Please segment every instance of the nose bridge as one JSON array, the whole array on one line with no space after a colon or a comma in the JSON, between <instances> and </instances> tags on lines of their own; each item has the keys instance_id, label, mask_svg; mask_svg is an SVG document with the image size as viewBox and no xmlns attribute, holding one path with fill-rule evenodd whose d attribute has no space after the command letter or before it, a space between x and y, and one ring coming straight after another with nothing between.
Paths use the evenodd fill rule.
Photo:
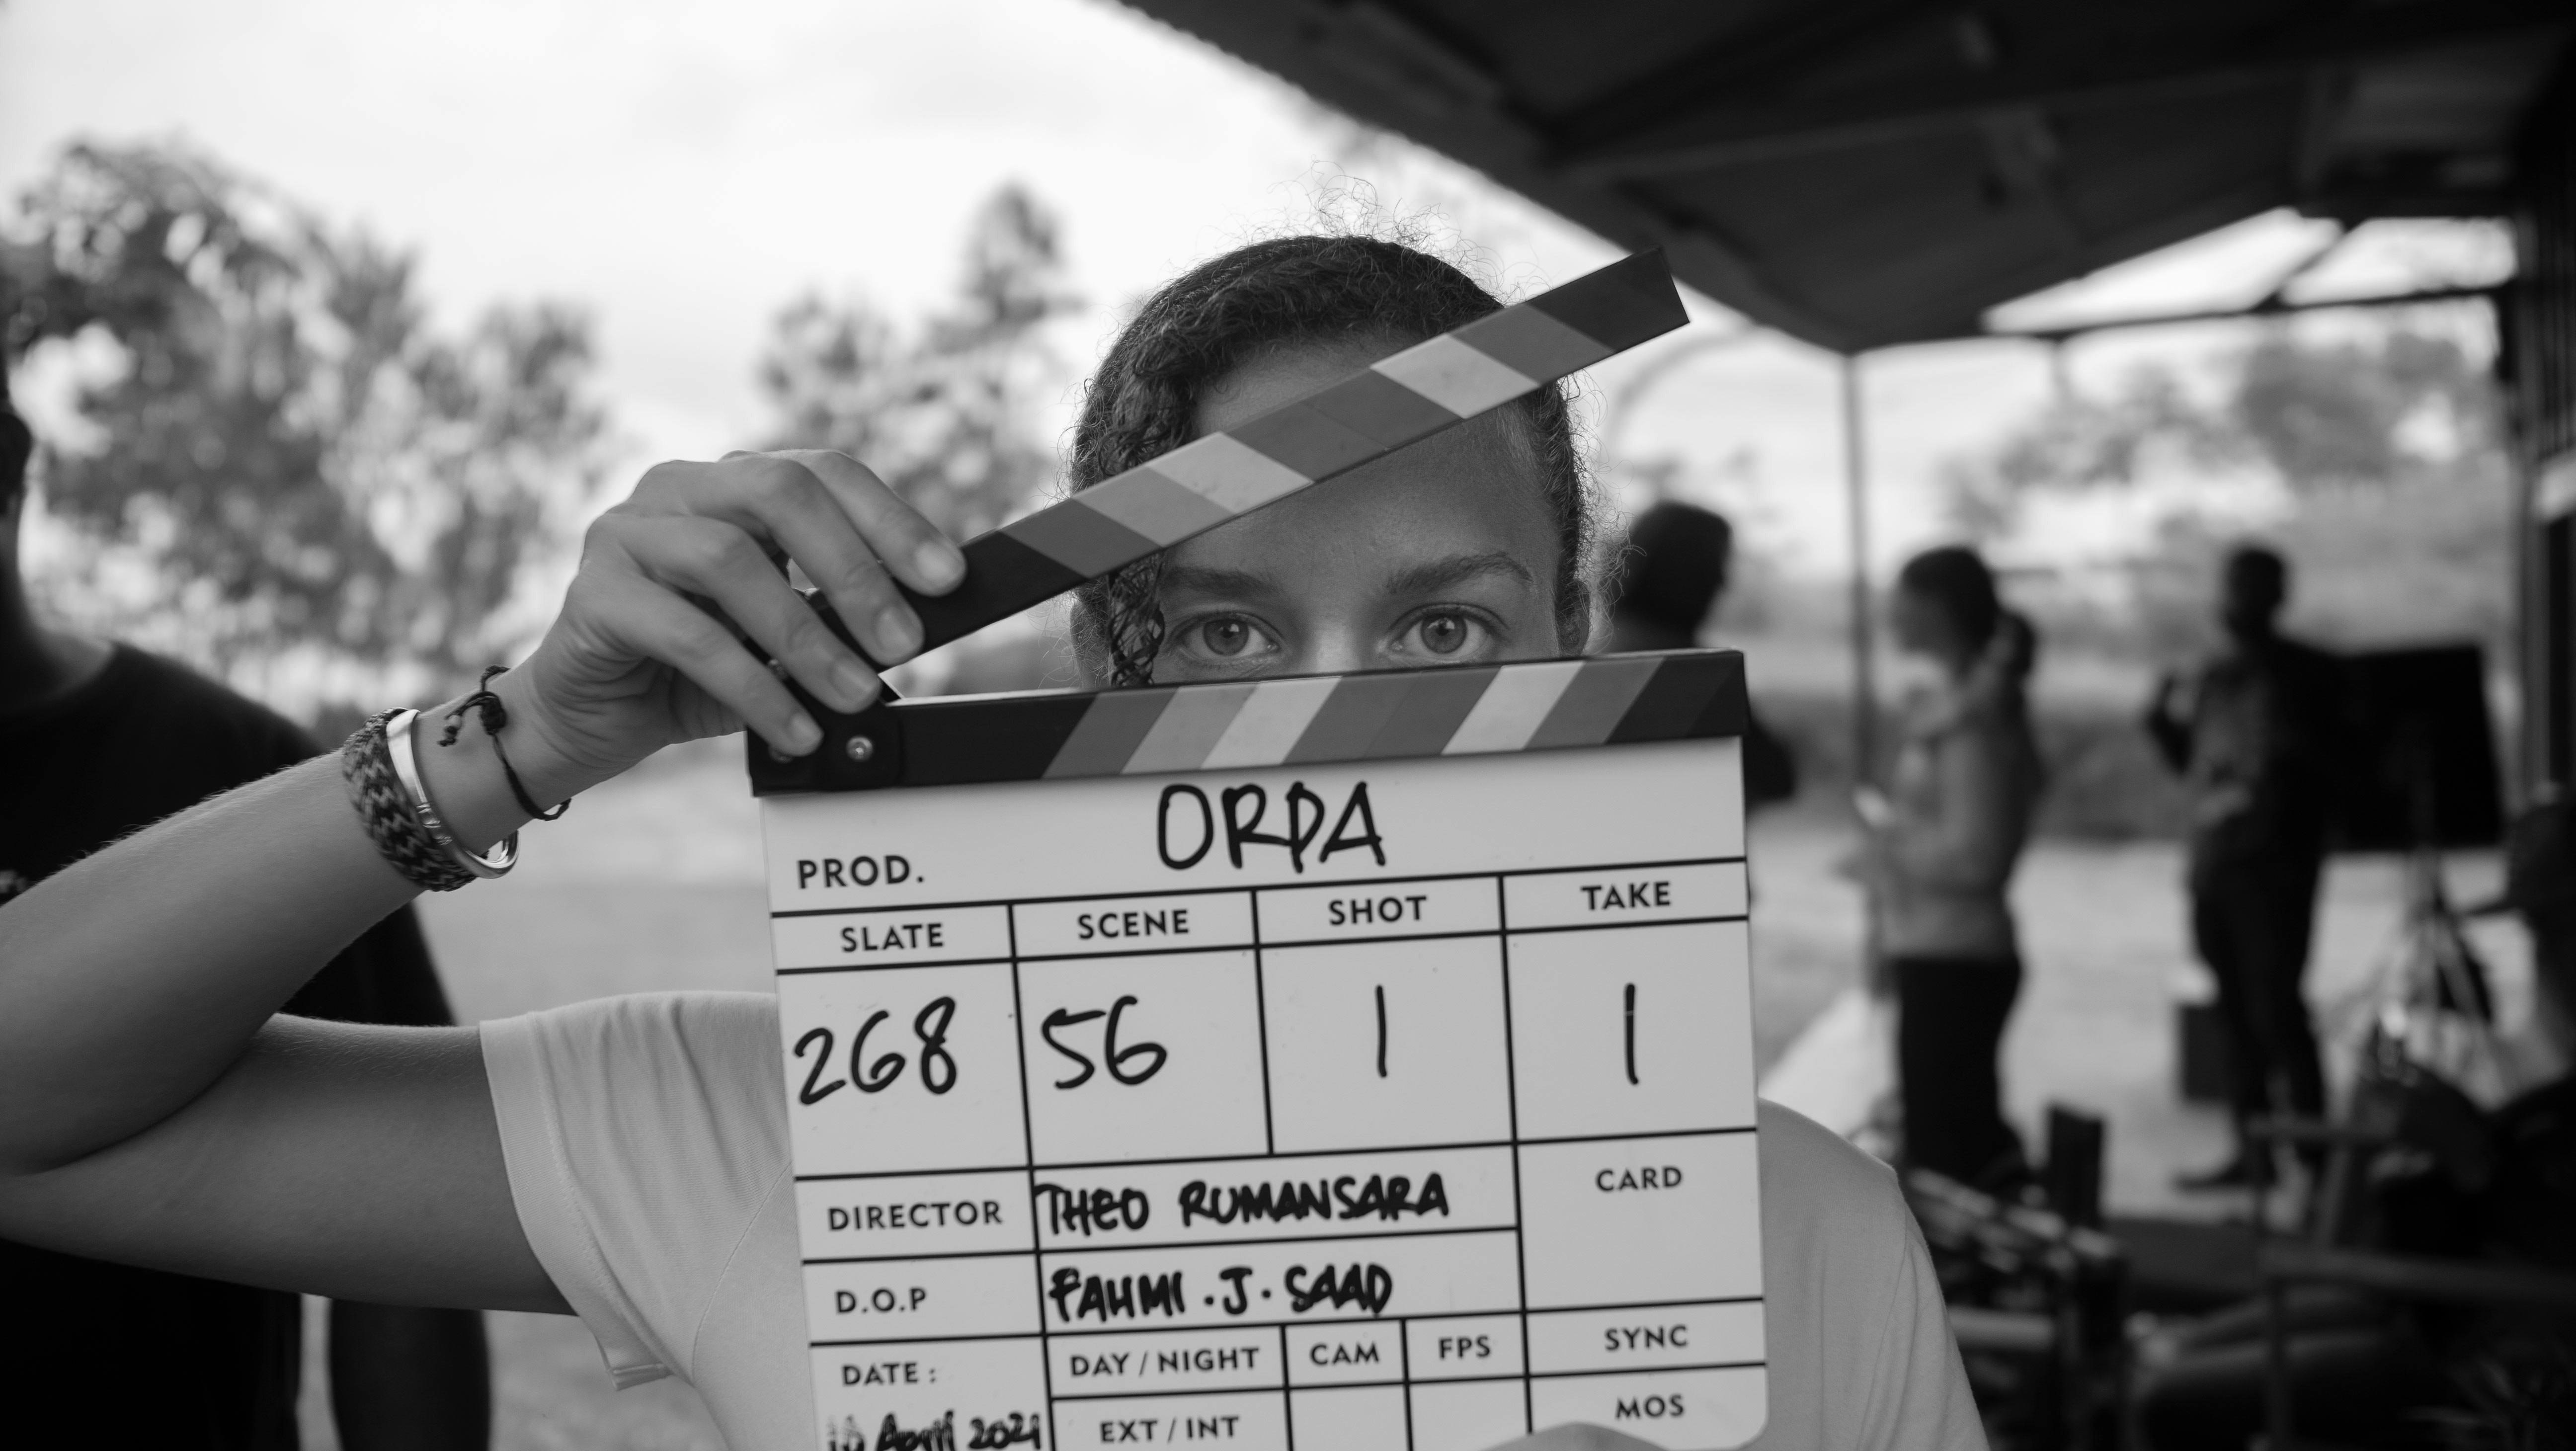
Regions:
<instances>
[{"instance_id":1,"label":"nose bridge","mask_svg":"<svg viewBox=\"0 0 2576 1451\"><path fill-rule=\"evenodd\" d=\"M1289 668L1295 673L1306 674L1344 673L1372 668L1376 664L1374 644L1360 620L1337 611L1334 616L1315 622Z\"/></svg>"}]
</instances>

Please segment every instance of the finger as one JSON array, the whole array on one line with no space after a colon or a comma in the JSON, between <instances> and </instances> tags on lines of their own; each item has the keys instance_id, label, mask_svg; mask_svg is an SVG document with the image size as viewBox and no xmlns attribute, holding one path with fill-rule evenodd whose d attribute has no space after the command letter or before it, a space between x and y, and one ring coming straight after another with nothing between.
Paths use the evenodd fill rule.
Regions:
<instances>
[{"instance_id":1,"label":"finger","mask_svg":"<svg viewBox=\"0 0 2576 1451\"><path fill-rule=\"evenodd\" d=\"M934 595L945 594L963 580L965 565L961 550L925 516L907 502L866 465L842 452L822 450L789 450L780 455L803 465L831 491L877 555L888 563L898 579L917 592Z\"/></svg>"},{"instance_id":2,"label":"finger","mask_svg":"<svg viewBox=\"0 0 2576 1451\"><path fill-rule=\"evenodd\" d=\"M777 661L811 693L838 711L855 712L873 701L878 691L877 675L834 634L790 586L752 535L733 523L698 515L658 515L603 518L604 533L637 567L665 585L701 597Z\"/></svg>"},{"instance_id":3,"label":"finger","mask_svg":"<svg viewBox=\"0 0 2576 1451\"><path fill-rule=\"evenodd\" d=\"M887 587L886 572L922 594L943 594L963 579L964 561L954 544L865 465L839 452L799 450L780 455L800 465L822 485L836 510L855 525L869 552L864 562L843 559L826 563L821 571L798 560L844 620L873 644L880 641L888 652L877 657L890 663L911 656L925 642L918 614L902 593ZM832 536L824 534L816 542L827 543Z\"/></svg>"},{"instance_id":4,"label":"finger","mask_svg":"<svg viewBox=\"0 0 2576 1451\"><path fill-rule=\"evenodd\" d=\"M939 532L872 473L846 456L820 450L732 457L720 464L665 463L648 472L634 496L637 514L697 514L726 519L751 530L823 588L826 597L876 660L889 663L907 657L920 646L918 619L894 583L898 579L927 593L945 592L963 578L963 556Z\"/></svg>"},{"instance_id":5,"label":"finger","mask_svg":"<svg viewBox=\"0 0 2576 1451\"><path fill-rule=\"evenodd\" d=\"M602 581L602 601L620 644L635 653L667 664L743 721L775 749L792 756L806 755L821 745L822 730L781 681L734 636L705 613L640 575L621 574Z\"/></svg>"},{"instance_id":6,"label":"finger","mask_svg":"<svg viewBox=\"0 0 2576 1451\"><path fill-rule=\"evenodd\" d=\"M798 451L787 454L820 480L842 512L857 524L875 557L884 560L898 579L921 594L942 595L963 581L964 556L950 540L867 467L847 455L828 451ZM845 620L876 619L878 631L904 641L906 657L921 646L917 615L910 601L895 594L892 605L875 600L873 590L852 590L850 594L871 596L845 602L841 593L825 590ZM852 609L872 611L869 615L850 615Z\"/></svg>"},{"instance_id":7,"label":"finger","mask_svg":"<svg viewBox=\"0 0 2576 1451\"><path fill-rule=\"evenodd\" d=\"M826 598L875 661L892 665L919 650L923 637L919 619L896 585L896 577L841 496L804 460L838 456L806 453L797 455L763 455L722 464L722 476L704 491L703 506L737 519L769 539L824 592ZM896 534L893 548L910 548L910 539Z\"/></svg>"}]
</instances>

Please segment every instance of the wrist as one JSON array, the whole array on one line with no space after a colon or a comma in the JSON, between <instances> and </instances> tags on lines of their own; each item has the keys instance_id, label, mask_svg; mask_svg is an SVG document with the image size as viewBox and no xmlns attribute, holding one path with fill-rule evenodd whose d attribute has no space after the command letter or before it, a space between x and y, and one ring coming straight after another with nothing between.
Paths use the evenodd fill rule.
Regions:
<instances>
[{"instance_id":1,"label":"wrist","mask_svg":"<svg viewBox=\"0 0 2576 1451\"><path fill-rule=\"evenodd\" d=\"M481 854L531 818L518 803L497 750L473 712L466 711L452 741L448 741L449 718L464 702L463 696L423 710L411 733L411 745L422 786L449 832L467 849Z\"/></svg>"},{"instance_id":2,"label":"wrist","mask_svg":"<svg viewBox=\"0 0 2576 1451\"><path fill-rule=\"evenodd\" d=\"M528 801L518 802L523 820L528 804L547 811L622 771L623 766L604 769L568 743L538 693L534 676L527 674L523 667L494 676L486 687L501 699L506 720L498 750L505 753L508 766L515 770ZM466 733L485 735L481 713L468 711ZM494 749L487 735L483 748Z\"/></svg>"}]
</instances>

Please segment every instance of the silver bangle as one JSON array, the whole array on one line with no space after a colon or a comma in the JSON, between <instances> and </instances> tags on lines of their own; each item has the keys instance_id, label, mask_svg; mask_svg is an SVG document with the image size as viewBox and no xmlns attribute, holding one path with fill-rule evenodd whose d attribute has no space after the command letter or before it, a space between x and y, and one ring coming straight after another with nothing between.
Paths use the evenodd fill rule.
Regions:
<instances>
[{"instance_id":1,"label":"silver bangle","mask_svg":"<svg viewBox=\"0 0 2576 1451\"><path fill-rule=\"evenodd\" d=\"M517 835L515 829L497 843L487 854L477 856L456 839L438 814L424 786L417 759L417 738L413 729L421 713L408 709L393 713L385 724L386 750L400 782L409 793L420 822L429 835L469 872L487 880L507 875L515 867Z\"/></svg>"}]
</instances>

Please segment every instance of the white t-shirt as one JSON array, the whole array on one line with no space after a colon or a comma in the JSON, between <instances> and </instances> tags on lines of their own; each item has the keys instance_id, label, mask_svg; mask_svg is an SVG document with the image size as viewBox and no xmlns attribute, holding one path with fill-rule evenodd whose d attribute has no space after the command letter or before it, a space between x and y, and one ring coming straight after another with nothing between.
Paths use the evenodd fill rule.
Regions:
<instances>
[{"instance_id":1,"label":"white t-shirt","mask_svg":"<svg viewBox=\"0 0 2576 1451\"><path fill-rule=\"evenodd\" d=\"M596 1338L620 1387L677 1374L699 1390L733 1451L811 1451L815 1441L775 998L756 994L656 994L606 999L484 1025L482 1040L514 1201L534 1253ZM1985 1444L1927 1254L1888 1170L1812 1122L1765 1102L1759 1118L1770 1420L1756 1447L1962 1451Z\"/></svg>"}]
</instances>

